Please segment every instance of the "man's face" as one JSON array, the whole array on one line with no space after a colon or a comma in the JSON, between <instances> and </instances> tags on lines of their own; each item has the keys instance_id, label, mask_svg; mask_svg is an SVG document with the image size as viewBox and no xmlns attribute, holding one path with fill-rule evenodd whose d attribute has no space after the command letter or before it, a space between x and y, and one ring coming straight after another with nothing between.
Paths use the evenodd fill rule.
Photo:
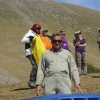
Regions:
<instances>
[{"instance_id":1,"label":"man's face","mask_svg":"<svg viewBox=\"0 0 100 100\"><path fill-rule=\"evenodd\" d=\"M64 38L65 34L66 36L65 30L62 30L61 32Z\"/></svg>"},{"instance_id":2,"label":"man's face","mask_svg":"<svg viewBox=\"0 0 100 100\"><path fill-rule=\"evenodd\" d=\"M61 49L62 41L62 36L54 36L52 40L52 44L54 49L56 50L60 50Z\"/></svg>"},{"instance_id":3,"label":"man's face","mask_svg":"<svg viewBox=\"0 0 100 100\"><path fill-rule=\"evenodd\" d=\"M44 32L44 36L47 36L48 32Z\"/></svg>"}]
</instances>

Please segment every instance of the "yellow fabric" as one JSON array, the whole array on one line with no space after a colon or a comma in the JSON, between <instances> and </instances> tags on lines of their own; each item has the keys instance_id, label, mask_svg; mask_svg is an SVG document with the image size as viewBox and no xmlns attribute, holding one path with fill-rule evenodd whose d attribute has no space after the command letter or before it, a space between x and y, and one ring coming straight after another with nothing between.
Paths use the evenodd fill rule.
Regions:
<instances>
[{"instance_id":1,"label":"yellow fabric","mask_svg":"<svg viewBox=\"0 0 100 100\"><path fill-rule=\"evenodd\" d=\"M31 47L32 53L36 62L37 66L38 66L40 58L44 50L45 51L46 50L44 45L39 35L37 34L36 34L33 39L30 45L31 45Z\"/></svg>"},{"instance_id":2,"label":"yellow fabric","mask_svg":"<svg viewBox=\"0 0 100 100\"><path fill-rule=\"evenodd\" d=\"M41 36L42 42L43 42L46 49L47 50L52 48L52 45L51 40L45 37Z\"/></svg>"}]
</instances>

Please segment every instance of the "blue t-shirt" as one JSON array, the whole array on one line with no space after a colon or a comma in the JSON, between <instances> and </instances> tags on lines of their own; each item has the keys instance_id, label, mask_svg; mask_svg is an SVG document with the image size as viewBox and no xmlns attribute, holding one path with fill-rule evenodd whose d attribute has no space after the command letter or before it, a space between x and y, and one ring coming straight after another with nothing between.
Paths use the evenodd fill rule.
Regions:
<instances>
[{"instance_id":1,"label":"blue t-shirt","mask_svg":"<svg viewBox=\"0 0 100 100\"><path fill-rule=\"evenodd\" d=\"M77 46L79 47L75 47L75 51L78 52L86 52L86 50L84 46ZM80 44L85 44L86 42L86 41L83 37L82 40L76 39L72 42L75 44L78 42L80 42Z\"/></svg>"}]
</instances>

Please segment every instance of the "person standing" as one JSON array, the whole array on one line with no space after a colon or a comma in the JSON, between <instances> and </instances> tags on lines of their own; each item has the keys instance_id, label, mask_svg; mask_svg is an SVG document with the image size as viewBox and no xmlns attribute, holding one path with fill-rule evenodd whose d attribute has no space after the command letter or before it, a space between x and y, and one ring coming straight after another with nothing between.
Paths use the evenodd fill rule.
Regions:
<instances>
[{"instance_id":1,"label":"person standing","mask_svg":"<svg viewBox=\"0 0 100 100\"><path fill-rule=\"evenodd\" d=\"M60 93L71 94L72 87L71 84L71 78L72 78L75 84L76 90L79 90L80 93L82 93L82 90L80 86L80 80L78 72L78 70L75 63L71 53L67 50L66 50L61 47L62 45L62 39L63 37L61 33L53 33L51 38L52 44L52 48L43 52L40 60L37 73L36 82L36 93L38 96L42 88L42 83L44 79L44 94L47 95Z\"/></svg>"},{"instance_id":2,"label":"person standing","mask_svg":"<svg viewBox=\"0 0 100 100\"><path fill-rule=\"evenodd\" d=\"M49 35L48 34L48 30L43 30L42 32L42 36L47 38L51 40L51 36Z\"/></svg>"},{"instance_id":3,"label":"person standing","mask_svg":"<svg viewBox=\"0 0 100 100\"><path fill-rule=\"evenodd\" d=\"M83 37L82 39L82 35L81 31L78 31L74 33L75 39L74 38L73 43L75 47L75 55L78 69L79 75L83 75L82 74L86 75L87 73L87 69L86 56L86 47L85 49L86 45L86 41Z\"/></svg>"},{"instance_id":4,"label":"person standing","mask_svg":"<svg viewBox=\"0 0 100 100\"><path fill-rule=\"evenodd\" d=\"M36 34L40 34L41 26L40 25L36 23L36 24L33 25L32 28L29 29L29 30L24 36L21 41L21 42L25 44L25 50L26 56L30 61L32 65L32 71L31 69L29 84L28 82L29 87L33 88L36 87L35 83L36 79L37 67L34 57L32 54L32 53L31 49L30 44L32 41L35 35Z\"/></svg>"},{"instance_id":5,"label":"person standing","mask_svg":"<svg viewBox=\"0 0 100 100\"><path fill-rule=\"evenodd\" d=\"M51 37L52 36L48 35L48 30L43 30L42 33L41 39L44 44L44 45L46 49L47 50L51 48L52 48Z\"/></svg>"},{"instance_id":6,"label":"person standing","mask_svg":"<svg viewBox=\"0 0 100 100\"><path fill-rule=\"evenodd\" d=\"M61 32L60 33L63 35L62 42L62 48L70 51L69 48L67 39L65 37L66 33L64 29L63 29L59 31Z\"/></svg>"},{"instance_id":7,"label":"person standing","mask_svg":"<svg viewBox=\"0 0 100 100\"><path fill-rule=\"evenodd\" d=\"M97 42L99 46L99 53L100 51L100 35L97 37ZM100 33L100 28L98 28L98 29L99 35Z\"/></svg>"}]
</instances>

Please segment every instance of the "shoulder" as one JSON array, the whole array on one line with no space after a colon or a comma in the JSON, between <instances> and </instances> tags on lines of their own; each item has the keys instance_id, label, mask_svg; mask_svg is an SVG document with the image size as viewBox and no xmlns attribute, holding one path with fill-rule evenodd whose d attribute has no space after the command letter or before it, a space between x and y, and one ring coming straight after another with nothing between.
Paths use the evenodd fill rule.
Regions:
<instances>
[{"instance_id":1,"label":"shoulder","mask_svg":"<svg viewBox=\"0 0 100 100\"><path fill-rule=\"evenodd\" d=\"M65 49L63 49L60 53L60 57L63 58L67 59L71 57L72 57L72 56L71 52Z\"/></svg>"},{"instance_id":2,"label":"shoulder","mask_svg":"<svg viewBox=\"0 0 100 100\"><path fill-rule=\"evenodd\" d=\"M81 38L84 40L85 40L85 38Z\"/></svg>"},{"instance_id":3,"label":"shoulder","mask_svg":"<svg viewBox=\"0 0 100 100\"><path fill-rule=\"evenodd\" d=\"M71 52L68 50L64 49L62 49L62 53L66 54L64 55L69 54L70 56Z\"/></svg>"},{"instance_id":4,"label":"shoulder","mask_svg":"<svg viewBox=\"0 0 100 100\"><path fill-rule=\"evenodd\" d=\"M86 41L86 39L84 38L81 39L84 41Z\"/></svg>"},{"instance_id":5,"label":"shoulder","mask_svg":"<svg viewBox=\"0 0 100 100\"><path fill-rule=\"evenodd\" d=\"M64 37L61 39L66 40L68 40Z\"/></svg>"},{"instance_id":6,"label":"shoulder","mask_svg":"<svg viewBox=\"0 0 100 100\"><path fill-rule=\"evenodd\" d=\"M98 39L100 36L97 36Z\"/></svg>"},{"instance_id":7,"label":"shoulder","mask_svg":"<svg viewBox=\"0 0 100 100\"><path fill-rule=\"evenodd\" d=\"M76 38L72 41L76 41L77 39Z\"/></svg>"},{"instance_id":8,"label":"shoulder","mask_svg":"<svg viewBox=\"0 0 100 100\"><path fill-rule=\"evenodd\" d=\"M77 42L77 39L74 39L73 42Z\"/></svg>"},{"instance_id":9,"label":"shoulder","mask_svg":"<svg viewBox=\"0 0 100 100\"><path fill-rule=\"evenodd\" d=\"M52 50L46 50L43 52L43 56L44 55L50 54L50 51Z\"/></svg>"},{"instance_id":10,"label":"shoulder","mask_svg":"<svg viewBox=\"0 0 100 100\"><path fill-rule=\"evenodd\" d=\"M37 34L31 29L30 28L28 32L26 33L32 35L33 35Z\"/></svg>"},{"instance_id":11,"label":"shoulder","mask_svg":"<svg viewBox=\"0 0 100 100\"><path fill-rule=\"evenodd\" d=\"M46 50L42 53L42 57L45 58L43 59L52 58L52 54L53 54L51 50Z\"/></svg>"}]
</instances>

